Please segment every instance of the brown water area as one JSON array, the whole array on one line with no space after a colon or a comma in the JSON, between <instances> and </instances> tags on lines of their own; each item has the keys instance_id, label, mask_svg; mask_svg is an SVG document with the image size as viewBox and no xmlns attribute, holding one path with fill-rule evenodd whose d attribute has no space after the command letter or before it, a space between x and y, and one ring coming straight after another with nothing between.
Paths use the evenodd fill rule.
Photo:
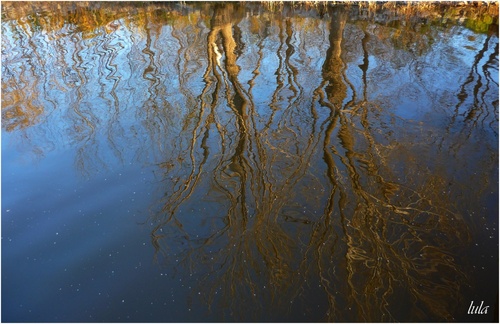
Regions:
<instances>
[{"instance_id":1,"label":"brown water area","mask_svg":"<svg viewBox=\"0 0 500 324\"><path fill-rule=\"evenodd\" d=\"M2 322L427 322L498 322L498 64L498 3L447 3L207 2L2 2L1 70L2 154Z\"/></svg>"}]
</instances>

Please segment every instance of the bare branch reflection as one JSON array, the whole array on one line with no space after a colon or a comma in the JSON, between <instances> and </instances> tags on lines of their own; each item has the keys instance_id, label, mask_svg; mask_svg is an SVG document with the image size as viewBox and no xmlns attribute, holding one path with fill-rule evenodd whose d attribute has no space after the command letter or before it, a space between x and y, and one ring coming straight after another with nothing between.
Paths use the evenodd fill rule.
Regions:
<instances>
[{"instance_id":1,"label":"bare branch reflection","mask_svg":"<svg viewBox=\"0 0 500 324\"><path fill-rule=\"evenodd\" d=\"M498 35L491 32L468 40L481 47L473 56L473 63L464 73L463 48L450 41L467 30L456 23L433 28L440 18L397 16L388 6L369 8L329 4L318 9L282 4L274 11L255 4L226 3L204 4L91 5L73 4L65 11L49 3L40 6L53 13L45 20L25 22L22 18L10 18L2 24L2 115L4 130L25 139L39 155L66 144L75 150L75 167L86 177L117 165L138 164L155 168L161 200L153 203L148 221L157 265L176 269L176 275L198 278L192 298L201 298L210 310L229 320L278 320L286 316L295 320L330 321L454 321L467 302L464 296L471 279L466 252L476 231L468 210L480 210L481 201L468 197L476 193L484 194L492 188L491 176L497 168L498 86ZM11 5L5 9L6 17L25 17L28 9ZM111 16L105 13L110 7L117 11ZM450 81L462 77L459 87Z\"/></svg>"}]
</instances>

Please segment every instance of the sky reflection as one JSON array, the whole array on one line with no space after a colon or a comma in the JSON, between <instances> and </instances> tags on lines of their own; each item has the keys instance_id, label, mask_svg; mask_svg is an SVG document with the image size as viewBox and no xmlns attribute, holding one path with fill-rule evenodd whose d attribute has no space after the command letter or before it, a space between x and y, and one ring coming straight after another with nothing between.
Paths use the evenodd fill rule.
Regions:
<instances>
[{"instance_id":1,"label":"sky reflection","mask_svg":"<svg viewBox=\"0 0 500 324\"><path fill-rule=\"evenodd\" d=\"M453 9L444 7L441 16L400 15L388 9L335 5L308 9L285 6L276 12L256 3L163 4L22 4L7 3L2 8L2 185L2 319L9 321L190 321L482 321L465 313L472 300L495 304L498 265L497 222L498 208L498 31L477 22L474 29L443 18ZM64 311L30 292L43 290L68 308ZM86 301L78 312L73 303L98 297L106 291L106 301ZM56 248L52 233L64 233L64 248ZM32 261L43 274L44 281L33 278ZM27 279L32 285L19 289Z\"/></svg>"}]
</instances>

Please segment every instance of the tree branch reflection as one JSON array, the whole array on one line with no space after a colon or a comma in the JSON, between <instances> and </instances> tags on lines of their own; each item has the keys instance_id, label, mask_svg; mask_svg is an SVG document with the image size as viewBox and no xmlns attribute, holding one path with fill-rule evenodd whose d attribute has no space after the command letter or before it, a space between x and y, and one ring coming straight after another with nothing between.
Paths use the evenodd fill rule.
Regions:
<instances>
[{"instance_id":1,"label":"tree branch reflection","mask_svg":"<svg viewBox=\"0 0 500 324\"><path fill-rule=\"evenodd\" d=\"M432 31L426 32L422 20L399 20L394 17L382 23L375 22L376 15L361 23L354 7L330 4L321 14L283 4L281 12L264 11L250 4L220 3L197 7L153 4L125 9L118 8L112 20L100 8L88 11L76 4L69 16L56 15L42 27L54 31L46 37L30 24L1 23L8 36L3 45L8 54L2 67L2 115L5 131L24 130L33 143L64 141L56 137L34 135L60 131L53 125L62 125L76 152L77 169L88 176L106 167L111 155L120 164L136 162L156 168L162 199L153 206L151 240L157 264L177 269L179 275L195 275L201 297L211 310L233 320L281 318L283 312L296 320L304 319L301 309L315 310L313 320L358 321L453 320L462 308L463 291L470 279L461 253L471 242L471 223L462 207L469 204L467 184L480 191L488 188L488 171L475 178L459 179L461 164L474 173L474 167L495 168L497 157L487 140L484 150L471 150L477 142L469 139L487 124L494 130L498 123L498 110L490 97L496 92L495 65L498 61L498 45L494 34L487 35L463 84L451 95L455 109L443 112L431 97L445 98L446 93L430 89L429 74L417 69L432 61L443 71L431 46L452 46ZM446 155L431 143L451 143L457 127L470 134ZM433 102L416 122L405 115L421 108L411 100L414 94ZM441 162L451 156L462 160L454 167ZM466 153L473 151L489 160L480 163ZM49 54L45 65L36 48L44 48ZM444 131L441 118L451 122ZM412 300L401 308L399 300ZM264 314L273 308L277 314ZM458 182L460 189L449 189ZM53 123L40 122L44 117Z\"/></svg>"}]
</instances>

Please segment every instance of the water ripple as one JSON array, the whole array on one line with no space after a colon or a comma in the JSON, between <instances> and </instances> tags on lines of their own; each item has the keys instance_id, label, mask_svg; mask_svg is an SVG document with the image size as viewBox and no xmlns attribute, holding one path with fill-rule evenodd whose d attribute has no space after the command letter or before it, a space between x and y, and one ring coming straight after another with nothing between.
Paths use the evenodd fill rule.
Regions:
<instances>
[{"instance_id":1,"label":"water ripple","mask_svg":"<svg viewBox=\"0 0 500 324\"><path fill-rule=\"evenodd\" d=\"M51 151L72 151L77 172L88 179L125 165L154 169L156 182L151 185L161 199L152 201L147 220L157 267L198 273L197 282L202 302L218 314L231 314L230 319L275 319L326 321L454 321L468 304L468 284L473 282L469 249L480 231L469 211L482 209L498 165L498 32L477 33L459 24L436 27L437 22L380 13L366 14L365 9L331 5L315 10L284 5L279 13L253 4L106 4L44 4L32 15L29 8L3 7L2 36L2 127L12 141L40 158Z\"/></svg>"}]
</instances>

